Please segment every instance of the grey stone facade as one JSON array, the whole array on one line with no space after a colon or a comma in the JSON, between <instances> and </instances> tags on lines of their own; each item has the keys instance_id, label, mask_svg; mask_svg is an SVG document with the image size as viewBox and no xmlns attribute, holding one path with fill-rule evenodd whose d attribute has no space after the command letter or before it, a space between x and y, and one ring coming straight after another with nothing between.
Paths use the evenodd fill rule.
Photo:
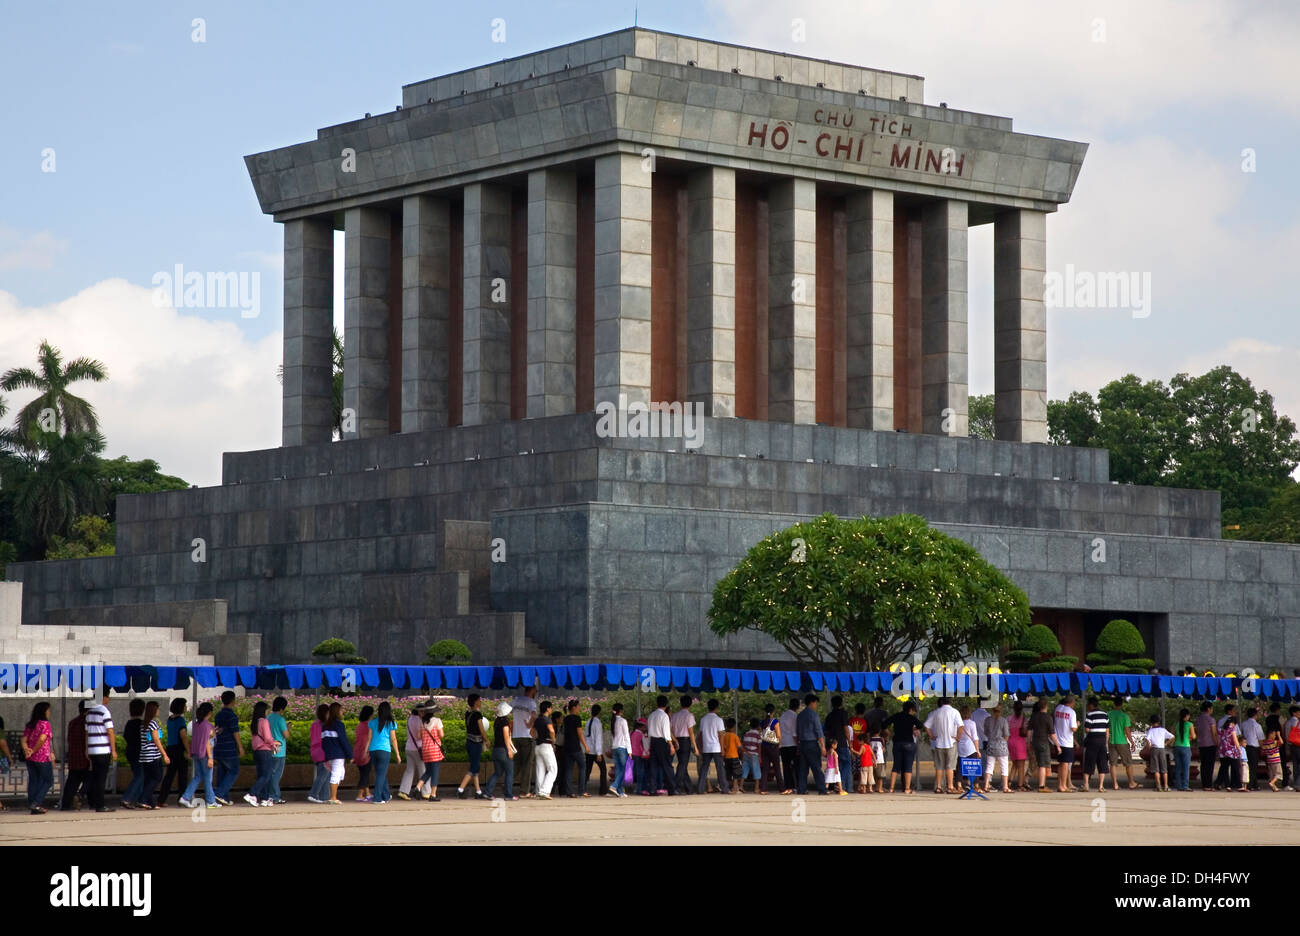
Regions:
<instances>
[{"instance_id":1,"label":"grey stone facade","mask_svg":"<svg viewBox=\"0 0 1300 936\"><path fill-rule=\"evenodd\" d=\"M23 624L44 624L68 613L144 616L130 609L224 600L231 647L260 635L261 660L295 663L327 636L350 638L373 663L419 663L425 646L447 636L466 641L480 661L556 657L693 662L781 661L780 648L752 634L717 640L705 623L713 584L757 541L775 529L826 511L841 515L916 513L971 543L1025 589L1036 612L1136 617L1161 665L1278 666L1300 663L1300 548L1219 541L1219 493L1112 484L1106 451L1046 446L1045 217L1070 198L1087 145L1015 132L1010 119L926 105L920 77L636 29L629 29L407 86L396 111L321 129L315 139L245 159L262 210L285 225L283 448L224 455L221 487L119 498L116 557L11 565L23 585ZM969 226L994 223L996 442L968 439L967 244ZM607 437L596 413L619 403L701 404L699 439ZM345 230L344 440L331 443L330 321L334 229Z\"/></svg>"}]
</instances>

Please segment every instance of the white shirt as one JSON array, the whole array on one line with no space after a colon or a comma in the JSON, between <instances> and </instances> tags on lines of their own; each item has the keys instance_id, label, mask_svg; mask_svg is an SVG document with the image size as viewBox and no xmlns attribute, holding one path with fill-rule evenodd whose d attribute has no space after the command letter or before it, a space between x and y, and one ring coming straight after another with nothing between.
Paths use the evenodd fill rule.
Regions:
<instances>
[{"instance_id":1,"label":"white shirt","mask_svg":"<svg viewBox=\"0 0 1300 936\"><path fill-rule=\"evenodd\" d=\"M788 709L778 717L781 736L780 747L796 747L796 729L798 714L794 709Z\"/></svg>"},{"instance_id":2,"label":"white shirt","mask_svg":"<svg viewBox=\"0 0 1300 936\"><path fill-rule=\"evenodd\" d=\"M1253 746L1258 747L1262 742L1264 735L1263 727L1254 719L1248 719L1241 724L1243 739L1243 743L1248 746Z\"/></svg>"},{"instance_id":3,"label":"white shirt","mask_svg":"<svg viewBox=\"0 0 1300 936\"><path fill-rule=\"evenodd\" d=\"M625 750L629 750L631 746L628 724L625 718L620 715L615 715L613 719L611 749L623 748Z\"/></svg>"},{"instance_id":4,"label":"white shirt","mask_svg":"<svg viewBox=\"0 0 1300 936\"><path fill-rule=\"evenodd\" d=\"M719 735L726 728L723 720L713 712L708 712L700 723L701 751L705 754L721 754Z\"/></svg>"},{"instance_id":5,"label":"white shirt","mask_svg":"<svg viewBox=\"0 0 1300 936\"><path fill-rule=\"evenodd\" d=\"M664 710L656 708L648 717L646 732L648 737L652 739L659 739L670 742L673 738L669 716Z\"/></svg>"},{"instance_id":6,"label":"white shirt","mask_svg":"<svg viewBox=\"0 0 1300 936\"><path fill-rule=\"evenodd\" d=\"M1074 734L1078 726L1078 717L1074 709L1062 704L1057 706L1054 712L1054 731L1058 745L1063 748L1072 748L1074 744Z\"/></svg>"},{"instance_id":7,"label":"white shirt","mask_svg":"<svg viewBox=\"0 0 1300 936\"><path fill-rule=\"evenodd\" d=\"M976 741L979 737L979 729L975 722L973 719L966 719L962 724L965 729L965 733L958 743L958 753L959 757L966 757L973 756L976 751Z\"/></svg>"},{"instance_id":8,"label":"white shirt","mask_svg":"<svg viewBox=\"0 0 1300 936\"><path fill-rule=\"evenodd\" d=\"M511 702L513 713L512 737L516 739L529 739L530 733L528 722L531 717L535 717L538 710L537 701L522 694Z\"/></svg>"},{"instance_id":9,"label":"white shirt","mask_svg":"<svg viewBox=\"0 0 1300 936\"><path fill-rule=\"evenodd\" d=\"M1172 739L1173 735L1167 730L1161 726L1154 726L1147 729L1146 734L1146 739L1151 743L1154 748L1159 749L1164 747L1169 739Z\"/></svg>"},{"instance_id":10,"label":"white shirt","mask_svg":"<svg viewBox=\"0 0 1300 936\"><path fill-rule=\"evenodd\" d=\"M934 710L927 719L925 723L926 730L930 733L932 746L937 748L946 749L953 746L958 728L962 725L962 720L958 712L948 704Z\"/></svg>"},{"instance_id":11,"label":"white shirt","mask_svg":"<svg viewBox=\"0 0 1300 936\"><path fill-rule=\"evenodd\" d=\"M604 727L602 722L597 718L590 718L585 727L587 738L591 751L594 756L600 756L603 752Z\"/></svg>"},{"instance_id":12,"label":"white shirt","mask_svg":"<svg viewBox=\"0 0 1300 936\"><path fill-rule=\"evenodd\" d=\"M990 715L989 710L977 706L970 719L976 724L978 738L981 744L987 742L986 729L986 722Z\"/></svg>"},{"instance_id":13,"label":"white shirt","mask_svg":"<svg viewBox=\"0 0 1300 936\"><path fill-rule=\"evenodd\" d=\"M696 723L696 719L689 709L680 709L669 717L673 735L678 738L684 738L692 734L692 729Z\"/></svg>"},{"instance_id":14,"label":"white shirt","mask_svg":"<svg viewBox=\"0 0 1300 936\"><path fill-rule=\"evenodd\" d=\"M413 714L408 718L407 726L406 750L416 752L420 751L420 742L424 725L423 719L417 715Z\"/></svg>"}]
</instances>

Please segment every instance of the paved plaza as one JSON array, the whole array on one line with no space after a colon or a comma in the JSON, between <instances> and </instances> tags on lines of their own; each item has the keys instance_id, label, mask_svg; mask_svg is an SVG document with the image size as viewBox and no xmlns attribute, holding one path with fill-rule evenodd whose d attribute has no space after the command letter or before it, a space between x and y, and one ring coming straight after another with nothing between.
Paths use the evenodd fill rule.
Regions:
<instances>
[{"instance_id":1,"label":"paved plaza","mask_svg":"<svg viewBox=\"0 0 1300 936\"><path fill-rule=\"evenodd\" d=\"M991 794L985 803L925 792L914 794L787 797L752 795L534 801L519 801L501 805L444 798L438 805L395 801L384 807L347 802L340 808L299 803L259 810L239 804L207 813L205 822L194 822L192 812L171 807L153 814L121 810L101 816L87 811L33 817L16 804L0 815L0 846L28 844L329 845L425 844L726 845L874 844L945 845L1109 844L1114 845L1297 844L1300 840L1300 795L1293 793L1156 793L1147 789L1068 794Z\"/></svg>"}]
</instances>

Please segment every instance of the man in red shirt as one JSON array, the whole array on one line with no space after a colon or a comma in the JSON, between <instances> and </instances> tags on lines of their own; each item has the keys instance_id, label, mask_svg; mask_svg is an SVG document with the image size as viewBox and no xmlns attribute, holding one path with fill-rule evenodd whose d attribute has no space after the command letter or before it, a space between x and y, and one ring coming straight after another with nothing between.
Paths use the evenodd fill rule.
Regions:
<instances>
[{"instance_id":1,"label":"man in red shirt","mask_svg":"<svg viewBox=\"0 0 1300 936\"><path fill-rule=\"evenodd\" d=\"M61 811L74 811L78 810L77 799L78 793L84 791L88 793L92 778L91 763L89 759L86 729L85 699L78 702L78 715L69 722L67 730L67 766L68 770L60 805Z\"/></svg>"}]
</instances>

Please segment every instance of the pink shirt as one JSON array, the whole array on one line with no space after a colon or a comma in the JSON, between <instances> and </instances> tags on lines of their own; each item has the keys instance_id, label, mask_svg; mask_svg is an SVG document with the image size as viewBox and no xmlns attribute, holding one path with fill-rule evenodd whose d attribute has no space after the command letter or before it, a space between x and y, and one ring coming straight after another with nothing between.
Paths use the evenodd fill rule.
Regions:
<instances>
[{"instance_id":1,"label":"pink shirt","mask_svg":"<svg viewBox=\"0 0 1300 936\"><path fill-rule=\"evenodd\" d=\"M257 733L253 736L251 746L253 751L269 751L274 752L275 746L268 719L263 716L258 723ZM319 726L319 721L315 723Z\"/></svg>"},{"instance_id":2,"label":"pink shirt","mask_svg":"<svg viewBox=\"0 0 1300 936\"><path fill-rule=\"evenodd\" d=\"M323 726L318 718L312 722L310 733L310 756L313 763L322 763L326 760L321 740Z\"/></svg>"},{"instance_id":3,"label":"pink shirt","mask_svg":"<svg viewBox=\"0 0 1300 936\"><path fill-rule=\"evenodd\" d=\"M26 759L38 763L49 762L51 758L51 742L52 730L50 722L46 720L40 720L33 728L24 730L24 739L33 752Z\"/></svg>"},{"instance_id":4,"label":"pink shirt","mask_svg":"<svg viewBox=\"0 0 1300 936\"><path fill-rule=\"evenodd\" d=\"M631 744L630 752L632 757L643 757L647 753L644 749L644 744L643 742L644 734L639 728L632 731L630 744Z\"/></svg>"}]
</instances>

